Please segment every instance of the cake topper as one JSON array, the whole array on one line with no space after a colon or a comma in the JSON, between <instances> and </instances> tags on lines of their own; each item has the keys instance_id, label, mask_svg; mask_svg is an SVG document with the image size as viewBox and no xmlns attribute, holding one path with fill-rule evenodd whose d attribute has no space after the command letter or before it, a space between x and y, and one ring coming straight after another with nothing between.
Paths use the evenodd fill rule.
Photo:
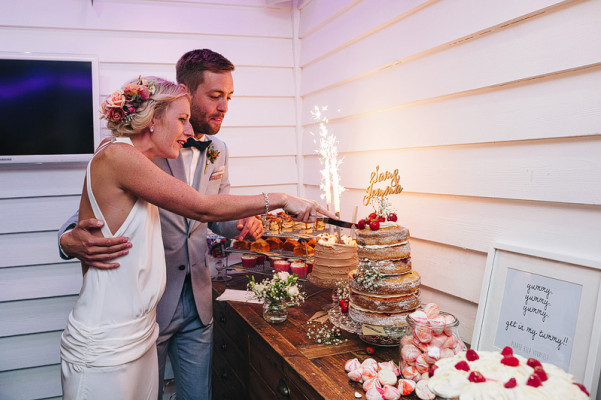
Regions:
<instances>
[{"instance_id":1,"label":"cake topper","mask_svg":"<svg viewBox=\"0 0 601 400\"><path fill-rule=\"evenodd\" d=\"M400 177L397 168L393 172L387 171L379 172L379 165L377 165L375 171L372 172L370 176L370 183L366 190L366 194L363 199L363 204L366 206L370 204L372 198L377 197L381 198L393 194L400 194L403 189L399 182ZM374 185L381 182L387 181L390 180L390 182L385 189L378 188L374 188Z\"/></svg>"}]
</instances>

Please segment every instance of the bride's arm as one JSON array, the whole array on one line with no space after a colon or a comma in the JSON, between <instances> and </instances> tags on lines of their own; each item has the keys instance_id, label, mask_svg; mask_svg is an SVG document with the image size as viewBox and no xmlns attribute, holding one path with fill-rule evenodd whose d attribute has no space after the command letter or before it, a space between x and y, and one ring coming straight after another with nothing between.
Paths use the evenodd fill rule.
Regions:
<instances>
[{"instance_id":1,"label":"bride's arm","mask_svg":"<svg viewBox=\"0 0 601 400\"><path fill-rule=\"evenodd\" d=\"M183 216L204 222L233 220L264 213L266 204L263 194L248 196L224 195L203 195L188 185L163 171L133 147L129 146L118 146L118 151L111 151L109 163L120 188L159 207ZM307 221L311 215L323 214L335 218L335 215L329 212L315 202L282 193L268 193L269 210L281 208L292 214L298 215L297 219Z\"/></svg>"}]
</instances>

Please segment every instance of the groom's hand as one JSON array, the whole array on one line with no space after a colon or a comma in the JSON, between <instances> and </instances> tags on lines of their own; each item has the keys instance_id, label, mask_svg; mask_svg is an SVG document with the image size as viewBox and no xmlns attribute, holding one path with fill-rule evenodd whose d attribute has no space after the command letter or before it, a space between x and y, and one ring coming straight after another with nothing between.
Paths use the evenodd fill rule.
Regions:
<instances>
[{"instance_id":1,"label":"groom's hand","mask_svg":"<svg viewBox=\"0 0 601 400\"><path fill-rule=\"evenodd\" d=\"M74 229L63 234L60 238L60 245L63 252L67 255L78 259L88 266L104 269L116 268L121 264L110 261L129 253L129 248L133 247L126 237L105 238L98 234L104 223L103 221L91 218L79 222Z\"/></svg>"}]
</instances>

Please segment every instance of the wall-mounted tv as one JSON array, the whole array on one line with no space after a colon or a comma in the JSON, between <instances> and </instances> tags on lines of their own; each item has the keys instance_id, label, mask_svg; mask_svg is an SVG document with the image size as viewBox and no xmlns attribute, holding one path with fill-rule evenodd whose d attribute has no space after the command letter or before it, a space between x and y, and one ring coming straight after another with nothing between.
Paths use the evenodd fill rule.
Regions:
<instances>
[{"instance_id":1,"label":"wall-mounted tv","mask_svg":"<svg viewBox=\"0 0 601 400\"><path fill-rule=\"evenodd\" d=\"M89 56L23 53L0 53L0 164L30 163L80 162L89 160L100 138L98 80L98 63L95 57Z\"/></svg>"}]
</instances>

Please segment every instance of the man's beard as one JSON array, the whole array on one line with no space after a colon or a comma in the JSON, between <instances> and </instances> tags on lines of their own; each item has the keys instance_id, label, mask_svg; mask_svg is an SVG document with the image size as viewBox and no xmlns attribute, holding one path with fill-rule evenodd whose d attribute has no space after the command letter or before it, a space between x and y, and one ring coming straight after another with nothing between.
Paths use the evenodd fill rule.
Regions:
<instances>
[{"instance_id":1,"label":"man's beard","mask_svg":"<svg viewBox=\"0 0 601 400\"><path fill-rule=\"evenodd\" d=\"M223 115L220 114L210 115L200 112L194 112L198 110L193 109L191 113L194 115L200 115L200 118L191 118L190 122L193 128L196 137L201 134L214 135L218 133L220 129L221 124L215 129L210 123L210 119L213 117L219 117L223 118Z\"/></svg>"}]
</instances>

